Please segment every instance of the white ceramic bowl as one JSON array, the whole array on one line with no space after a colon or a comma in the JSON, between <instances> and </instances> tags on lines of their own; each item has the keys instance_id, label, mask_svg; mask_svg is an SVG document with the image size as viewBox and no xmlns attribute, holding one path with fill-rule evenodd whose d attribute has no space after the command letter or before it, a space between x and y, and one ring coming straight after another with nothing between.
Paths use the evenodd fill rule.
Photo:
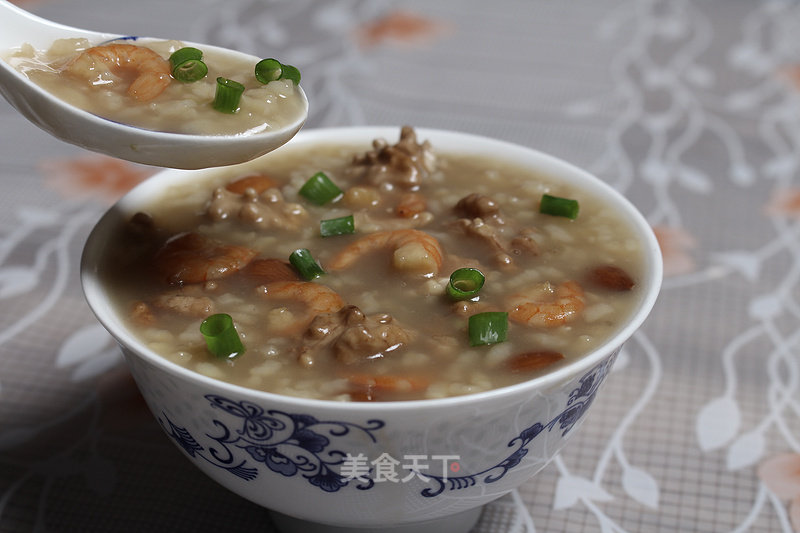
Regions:
<instances>
[{"instance_id":1,"label":"white ceramic bowl","mask_svg":"<svg viewBox=\"0 0 800 533\"><path fill-rule=\"evenodd\" d=\"M509 160L589 190L613 205L628 220L643 243L647 256L640 301L633 317L610 339L591 353L547 375L520 384L482 393L445 399L378 403L344 403L287 397L220 382L173 364L142 345L126 328L112 306L97 276L97 265L114 228L166 186L195 179L202 171L164 171L135 188L105 215L89 237L82 260L82 282L86 297L98 319L120 344L133 375L148 404L167 435L199 469L235 493L277 512L279 523L286 528L313 532L311 523L348 528L372 528L377 531L467 531L477 518L482 505L516 488L545 466L576 430L601 387L622 344L639 328L654 304L661 284L662 260L656 240L647 222L625 198L595 177L567 163L528 148L481 137L450 132L419 129L418 139L429 139L437 151L483 153ZM289 144L310 146L320 141L362 141L367 148L373 138L396 139L400 128L355 128L304 130ZM377 467L372 461L394 466L399 479L374 481ZM373 473L353 480L361 466L373 466ZM419 475L403 480L409 474L416 455Z\"/></svg>"}]
</instances>

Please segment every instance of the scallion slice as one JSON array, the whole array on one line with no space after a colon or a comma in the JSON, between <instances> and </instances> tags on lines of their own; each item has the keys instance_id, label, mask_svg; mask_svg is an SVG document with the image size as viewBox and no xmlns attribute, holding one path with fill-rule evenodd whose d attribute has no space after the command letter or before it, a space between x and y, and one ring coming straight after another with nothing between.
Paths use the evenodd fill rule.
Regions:
<instances>
[{"instance_id":1,"label":"scallion slice","mask_svg":"<svg viewBox=\"0 0 800 533\"><path fill-rule=\"evenodd\" d=\"M300 274L302 278L309 281L318 278L326 273L313 257L311 253L308 249L297 249L290 254L289 261L297 270Z\"/></svg>"},{"instance_id":2,"label":"scallion slice","mask_svg":"<svg viewBox=\"0 0 800 533\"><path fill-rule=\"evenodd\" d=\"M468 335L471 346L486 345L503 342L507 340L508 323L508 312L484 312L470 316L468 322Z\"/></svg>"},{"instance_id":3,"label":"scallion slice","mask_svg":"<svg viewBox=\"0 0 800 533\"><path fill-rule=\"evenodd\" d=\"M288 79L294 82L295 85L299 85L301 77L300 71L295 66L283 64L279 61L273 58L267 58L258 62L255 67L255 76L258 81L264 84L280 79Z\"/></svg>"},{"instance_id":4,"label":"scallion slice","mask_svg":"<svg viewBox=\"0 0 800 533\"><path fill-rule=\"evenodd\" d=\"M255 76L258 81L263 84L270 83L268 82L280 79L283 71L283 66L278 60L271 58L267 58L258 62L255 67Z\"/></svg>"},{"instance_id":5,"label":"scallion slice","mask_svg":"<svg viewBox=\"0 0 800 533\"><path fill-rule=\"evenodd\" d=\"M295 86L300 84L301 75L299 69L291 65L287 65L283 64L282 67L282 72L281 79L288 79L294 82Z\"/></svg>"},{"instance_id":6,"label":"scallion slice","mask_svg":"<svg viewBox=\"0 0 800 533\"><path fill-rule=\"evenodd\" d=\"M353 214L347 216L320 221L320 235L323 237L327 237L340 235L353 234L355 231Z\"/></svg>"},{"instance_id":7,"label":"scallion slice","mask_svg":"<svg viewBox=\"0 0 800 533\"><path fill-rule=\"evenodd\" d=\"M182 63L189 60L202 60L203 52L197 48L191 47L184 47L177 50L170 55L169 60L173 69Z\"/></svg>"},{"instance_id":8,"label":"scallion slice","mask_svg":"<svg viewBox=\"0 0 800 533\"><path fill-rule=\"evenodd\" d=\"M543 194L540 203L540 213L549 215L567 217L565 218L573 219L577 218L579 210L579 205L577 200L558 197L546 194Z\"/></svg>"},{"instance_id":9,"label":"scallion slice","mask_svg":"<svg viewBox=\"0 0 800 533\"><path fill-rule=\"evenodd\" d=\"M446 290L448 295L455 300L465 300L475 297L484 285L485 277L481 271L475 268L459 268L451 274Z\"/></svg>"},{"instance_id":10,"label":"scallion slice","mask_svg":"<svg viewBox=\"0 0 800 533\"><path fill-rule=\"evenodd\" d=\"M342 190L323 172L320 171L311 176L299 190L299 194L317 205L323 205L333 200L342 194Z\"/></svg>"},{"instance_id":11,"label":"scallion slice","mask_svg":"<svg viewBox=\"0 0 800 533\"><path fill-rule=\"evenodd\" d=\"M172 75L175 79L181 82L190 83L198 81L206 76L208 72L208 67L204 62L198 59L190 59L185 61L184 61L173 68Z\"/></svg>"},{"instance_id":12,"label":"scallion slice","mask_svg":"<svg viewBox=\"0 0 800 533\"><path fill-rule=\"evenodd\" d=\"M206 64L202 61L203 51L193 47L184 47L177 50L170 55L169 60L171 66L172 76L179 81L188 83L197 81L205 76L208 71Z\"/></svg>"},{"instance_id":13,"label":"scallion slice","mask_svg":"<svg viewBox=\"0 0 800 533\"><path fill-rule=\"evenodd\" d=\"M232 359L244 353L245 349L237 331L234 326L232 317L228 314L221 313L208 316L200 325L200 331L205 339L208 350L215 356L222 359Z\"/></svg>"},{"instance_id":14,"label":"scallion slice","mask_svg":"<svg viewBox=\"0 0 800 533\"><path fill-rule=\"evenodd\" d=\"M217 81L215 98L213 104L213 108L221 112L231 114L236 113L239 108L239 103L245 88L242 84L233 80L218 76Z\"/></svg>"}]
</instances>

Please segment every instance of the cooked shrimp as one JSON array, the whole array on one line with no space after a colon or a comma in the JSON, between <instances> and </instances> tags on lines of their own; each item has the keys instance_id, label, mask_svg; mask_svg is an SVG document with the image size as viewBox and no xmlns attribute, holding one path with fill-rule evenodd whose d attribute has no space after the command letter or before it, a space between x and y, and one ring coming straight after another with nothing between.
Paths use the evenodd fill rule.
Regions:
<instances>
[{"instance_id":1,"label":"cooked shrimp","mask_svg":"<svg viewBox=\"0 0 800 533\"><path fill-rule=\"evenodd\" d=\"M415 192L404 193L400 198L399 201L395 208L396 215L402 218L411 218L424 212L428 206L425 198L422 194Z\"/></svg>"},{"instance_id":2,"label":"cooked shrimp","mask_svg":"<svg viewBox=\"0 0 800 533\"><path fill-rule=\"evenodd\" d=\"M328 267L333 270L339 270L349 267L366 254L385 248L393 248L393 266L399 270L430 275L438 273L443 261L443 253L438 240L423 231L412 229L399 229L401 230L384 231L373 233L359 239L342 250L328 262Z\"/></svg>"},{"instance_id":3,"label":"cooked shrimp","mask_svg":"<svg viewBox=\"0 0 800 533\"><path fill-rule=\"evenodd\" d=\"M267 284L282 281L298 281L301 279L297 271L293 268L289 262L281 259L273 258L260 258L253 261L241 272L246 276L252 279L259 284Z\"/></svg>"},{"instance_id":4,"label":"cooked shrimp","mask_svg":"<svg viewBox=\"0 0 800 533\"><path fill-rule=\"evenodd\" d=\"M269 300L276 300L302 304L305 308L302 316L287 327L280 329L283 334L296 334L307 328L312 321L317 315L339 311L345 304L341 297L333 290L326 286L315 282L297 281L281 281L263 285L263 297Z\"/></svg>"},{"instance_id":5,"label":"cooked shrimp","mask_svg":"<svg viewBox=\"0 0 800 533\"><path fill-rule=\"evenodd\" d=\"M572 321L582 312L585 306L583 289L576 281L567 281L555 287L548 283L541 284L511 296L508 301L510 307L509 316L514 321L536 327L553 327L563 325Z\"/></svg>"},{"instance_id":6,"label":"cooked shrimp","mask_svg":"<svg viewBox=\"0 0 800 533\"><path fill-rule=\"evenodd\" d=\"M153 50L140 46L129 44L108 44L90 48L81 53L76 59L67 66L67 72L90 80L93 86L113 83L116 78L133 79L127 90L127 95L138 101L145 102L152 100L163 92L171 82L171 74L170 63Z\"/></svg>"},{"instance_id":7,"label":"cooked shrimp","mask_svg":"<svg viewBox=\"0 0 800 533\"><path fill-rule=\"evenodd\" d=\"M223 278L236 272L248 265L257 254L254 250L241 246L224 244L196 233L186 233L170 240L156 253L155 260L157 269L167 277L167 281L172 284L197 283Z\"/></svg>"}]
</instances>

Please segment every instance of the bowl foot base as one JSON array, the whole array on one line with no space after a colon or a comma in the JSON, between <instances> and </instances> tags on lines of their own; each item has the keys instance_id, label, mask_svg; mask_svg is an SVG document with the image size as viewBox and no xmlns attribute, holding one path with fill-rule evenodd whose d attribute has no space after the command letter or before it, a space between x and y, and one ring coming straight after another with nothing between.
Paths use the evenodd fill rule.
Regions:
<instances>
[{"instance_id":1,"label":"bowl foot base","mask_svg":"<svg viewBox=\"0 0 800 533\"><path fill-rule=\"evenodd\" d=\"M477 522L483 507L476 508L438 519L393 526L357 527L348 527L332 526L311 522L270 511L273 521L281 533L468 533Z\"/></svg>"}]
</instances>

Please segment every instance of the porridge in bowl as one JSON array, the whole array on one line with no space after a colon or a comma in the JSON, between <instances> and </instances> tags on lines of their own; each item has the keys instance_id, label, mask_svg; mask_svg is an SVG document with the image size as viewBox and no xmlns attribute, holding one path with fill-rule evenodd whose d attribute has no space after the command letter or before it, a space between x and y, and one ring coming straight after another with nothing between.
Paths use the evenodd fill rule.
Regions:
<instances>
[{"instance_id":1,"label":"porridge in bowl","mask_svg":"<svg viewBox=\"0 0 800 533\"><path fill-rule=\"evenodd\" d=\"M260 60L239 54L226 53L213 47L206 47L202 50L179 42L124 38L94 45L84 38L58 39L46 50L38 50L27 43L3 55L3 59L42 88L70 104L101 117L121 123L161 132L199 135L246 135L275 131L295 123L305 114L306 102L299 88L300 74L297 69L271 58Z\"/></svg>"},{"instance_id":2,"label":"porridge in bowl","mask_svg":"<svg viewBox=\"0 0 800 533\"><path fill-rule=\"evenodd\" d=\"M438 148L405 126L396 144L377 138L372 146L350 143L290 144L249 164L207 172L164 189L159 198L126 214L96 267L116 310L141 343L175 364L222 381L282 395L337 401L386 401L432 399L477 393L520 383L562 367L602 346L629 324L641 305L648 250L634 225L599 193L488 154Z\"/></svg>"}]
</instances>

